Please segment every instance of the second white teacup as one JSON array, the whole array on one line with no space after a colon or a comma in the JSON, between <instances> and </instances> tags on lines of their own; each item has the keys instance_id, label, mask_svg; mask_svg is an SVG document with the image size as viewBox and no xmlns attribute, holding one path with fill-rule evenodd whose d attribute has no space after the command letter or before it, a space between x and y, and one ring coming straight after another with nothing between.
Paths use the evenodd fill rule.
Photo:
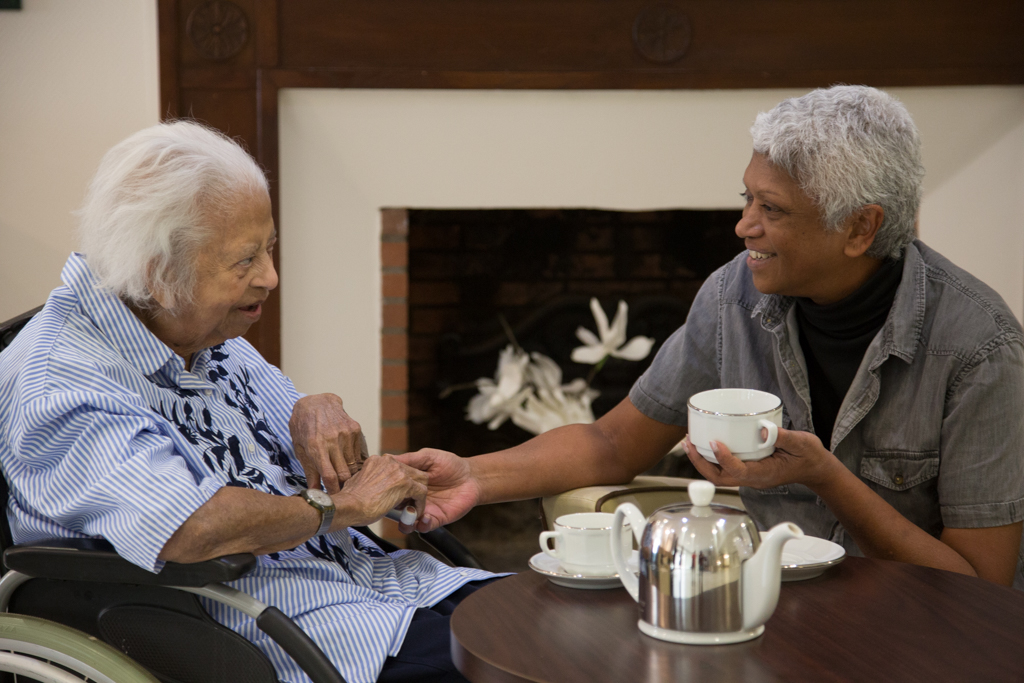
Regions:
<instances>
[{"instance_id":1,"label":"second white teacup","mask_svg":"<svg viewBox=\"0 0 1024 683\"><path fill-rule=\"evenodd\" d=\"M770 393L751 389L725 388L701 392L692 396L688 403L688 424L689 440L706 460L717 463L717 459L710 447L710 441L714 440L723 444L741 460L760 460L774 452L778 429L782 424L782 403L780 398ZM767 438L762 438L762 429L767 430Z\"/></svg>"},{"instance_id":2,"label":"second white teacup","mask_svg":"<svg viewBox=\"0 0 1024 683\"><path fill-rule=\"evenodd\" d=\"M593 576L611 576L617 574L611 554L611 531L614 515L610 513L593 512L562 515L554 521L554 530L540 533L540 546L544 553L558 560L565 571L574 574ZM630 534L621 534L624 540L623 557L629 557L632 547Z\"/></svg>"}]
</instances>

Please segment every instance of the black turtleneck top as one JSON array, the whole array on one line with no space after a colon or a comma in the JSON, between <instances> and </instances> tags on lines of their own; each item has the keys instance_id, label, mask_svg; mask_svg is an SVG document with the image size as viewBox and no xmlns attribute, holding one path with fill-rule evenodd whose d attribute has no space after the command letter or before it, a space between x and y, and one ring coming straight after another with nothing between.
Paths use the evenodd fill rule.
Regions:
<instances>
[{"instance_id":1,"label":"black turtleneck top","mask_svg":"<svg viewBox=\"0 0 1024 683\"><path fill-rule=\"evenodd\" d=\"M831 438L838 412L869 345L886 320L902 277L904 260L888 260L856 291L840 301L831 304L819 305L807 298L796 298L796 311L801 346L807 365L812 417L815 431L826 448L831 449Z\"/></svg>"}]
</instances>

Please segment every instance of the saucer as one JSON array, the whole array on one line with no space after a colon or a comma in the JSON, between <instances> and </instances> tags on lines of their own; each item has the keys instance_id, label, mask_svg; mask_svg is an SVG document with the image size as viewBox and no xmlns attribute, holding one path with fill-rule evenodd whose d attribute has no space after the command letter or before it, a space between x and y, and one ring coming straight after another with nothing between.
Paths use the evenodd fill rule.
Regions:
<instances>
[{"instance_id":1,"label":"saucer","mask_svg":"<svg viewBox=\"0 0 1024 683\"><path fill-rule=\"evenodd\" d=\"M812 578L820 575L827 569L842 562L846 554L843 547L835 543L819 538L808 536L787 541L783 547L782 556L782 581L797 581Z\"/></svg>"},{"instance_id":2,"label":"saucer","mask_svg":"<svg viewBox=\"0 0 1024 683\"><path fill-rule=\"evenodd\" d=\"M584 575L570 573L563 568L557 559L551 557L542 552L531 557L528 564L532 570L547 577L549 581L557 585L570 588L595 590L617 588L622 586L617 573L606 575Z\"/></svg>"}]
</instances>

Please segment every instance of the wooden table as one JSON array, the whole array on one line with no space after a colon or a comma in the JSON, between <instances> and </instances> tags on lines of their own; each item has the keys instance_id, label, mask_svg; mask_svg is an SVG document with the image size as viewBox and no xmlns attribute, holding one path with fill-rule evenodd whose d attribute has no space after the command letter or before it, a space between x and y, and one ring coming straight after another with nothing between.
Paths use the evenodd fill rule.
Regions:
<instances>
[{"instance_id":1,"label":"wooden table","mask_svg":"<svg viewBox=\"0 0 1024 683\"><path fill-rule=\"evenodd\" d=\"M1024 593L958 574L882 560L850 558L813 580L783 584L778 606L762 637L737 645L695 646L666 643L645 636L637 630L638 608L625 590L584 591L556 586L533 572L519 574L476 591L457 608L451 620L453 658L460 671L474 683L678 682L752 681L878 681L971 682L1024 681Z\"/></svg>"}]
</instances>

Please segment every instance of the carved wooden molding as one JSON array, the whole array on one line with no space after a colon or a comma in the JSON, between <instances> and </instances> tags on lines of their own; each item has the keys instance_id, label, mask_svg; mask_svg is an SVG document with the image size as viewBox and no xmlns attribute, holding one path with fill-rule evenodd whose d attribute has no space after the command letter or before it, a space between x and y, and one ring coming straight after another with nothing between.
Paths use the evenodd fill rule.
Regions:
<instances>
[{"instance_id":1,"label":"carved wooden molding","mask_svg":"<svg viewBox=\"0 0 1024 683\"><path fill-rule=\"evenodd\" d=\"M652 62L664 64L675 62L684 56L690 44L691 36L691 26L687 16L679 7L666 3L659 3L643 9L638 15L633 25L633 41L640 54Z\"/></svg>"},{"instance_id":2,"label":"carved wooden molding","mask_svg":"<svg viewBox=\"0 0 1024 683\"><path fill-rule=\"evenodd\" d=\"M196 7L189 15L186 26L186 32L198 52L208 60L219 61L227 60L239 54L247 42L249 34L249 25L246 15L239 6L226 0L212 0Z\"/></svg>"}]
</instances>

